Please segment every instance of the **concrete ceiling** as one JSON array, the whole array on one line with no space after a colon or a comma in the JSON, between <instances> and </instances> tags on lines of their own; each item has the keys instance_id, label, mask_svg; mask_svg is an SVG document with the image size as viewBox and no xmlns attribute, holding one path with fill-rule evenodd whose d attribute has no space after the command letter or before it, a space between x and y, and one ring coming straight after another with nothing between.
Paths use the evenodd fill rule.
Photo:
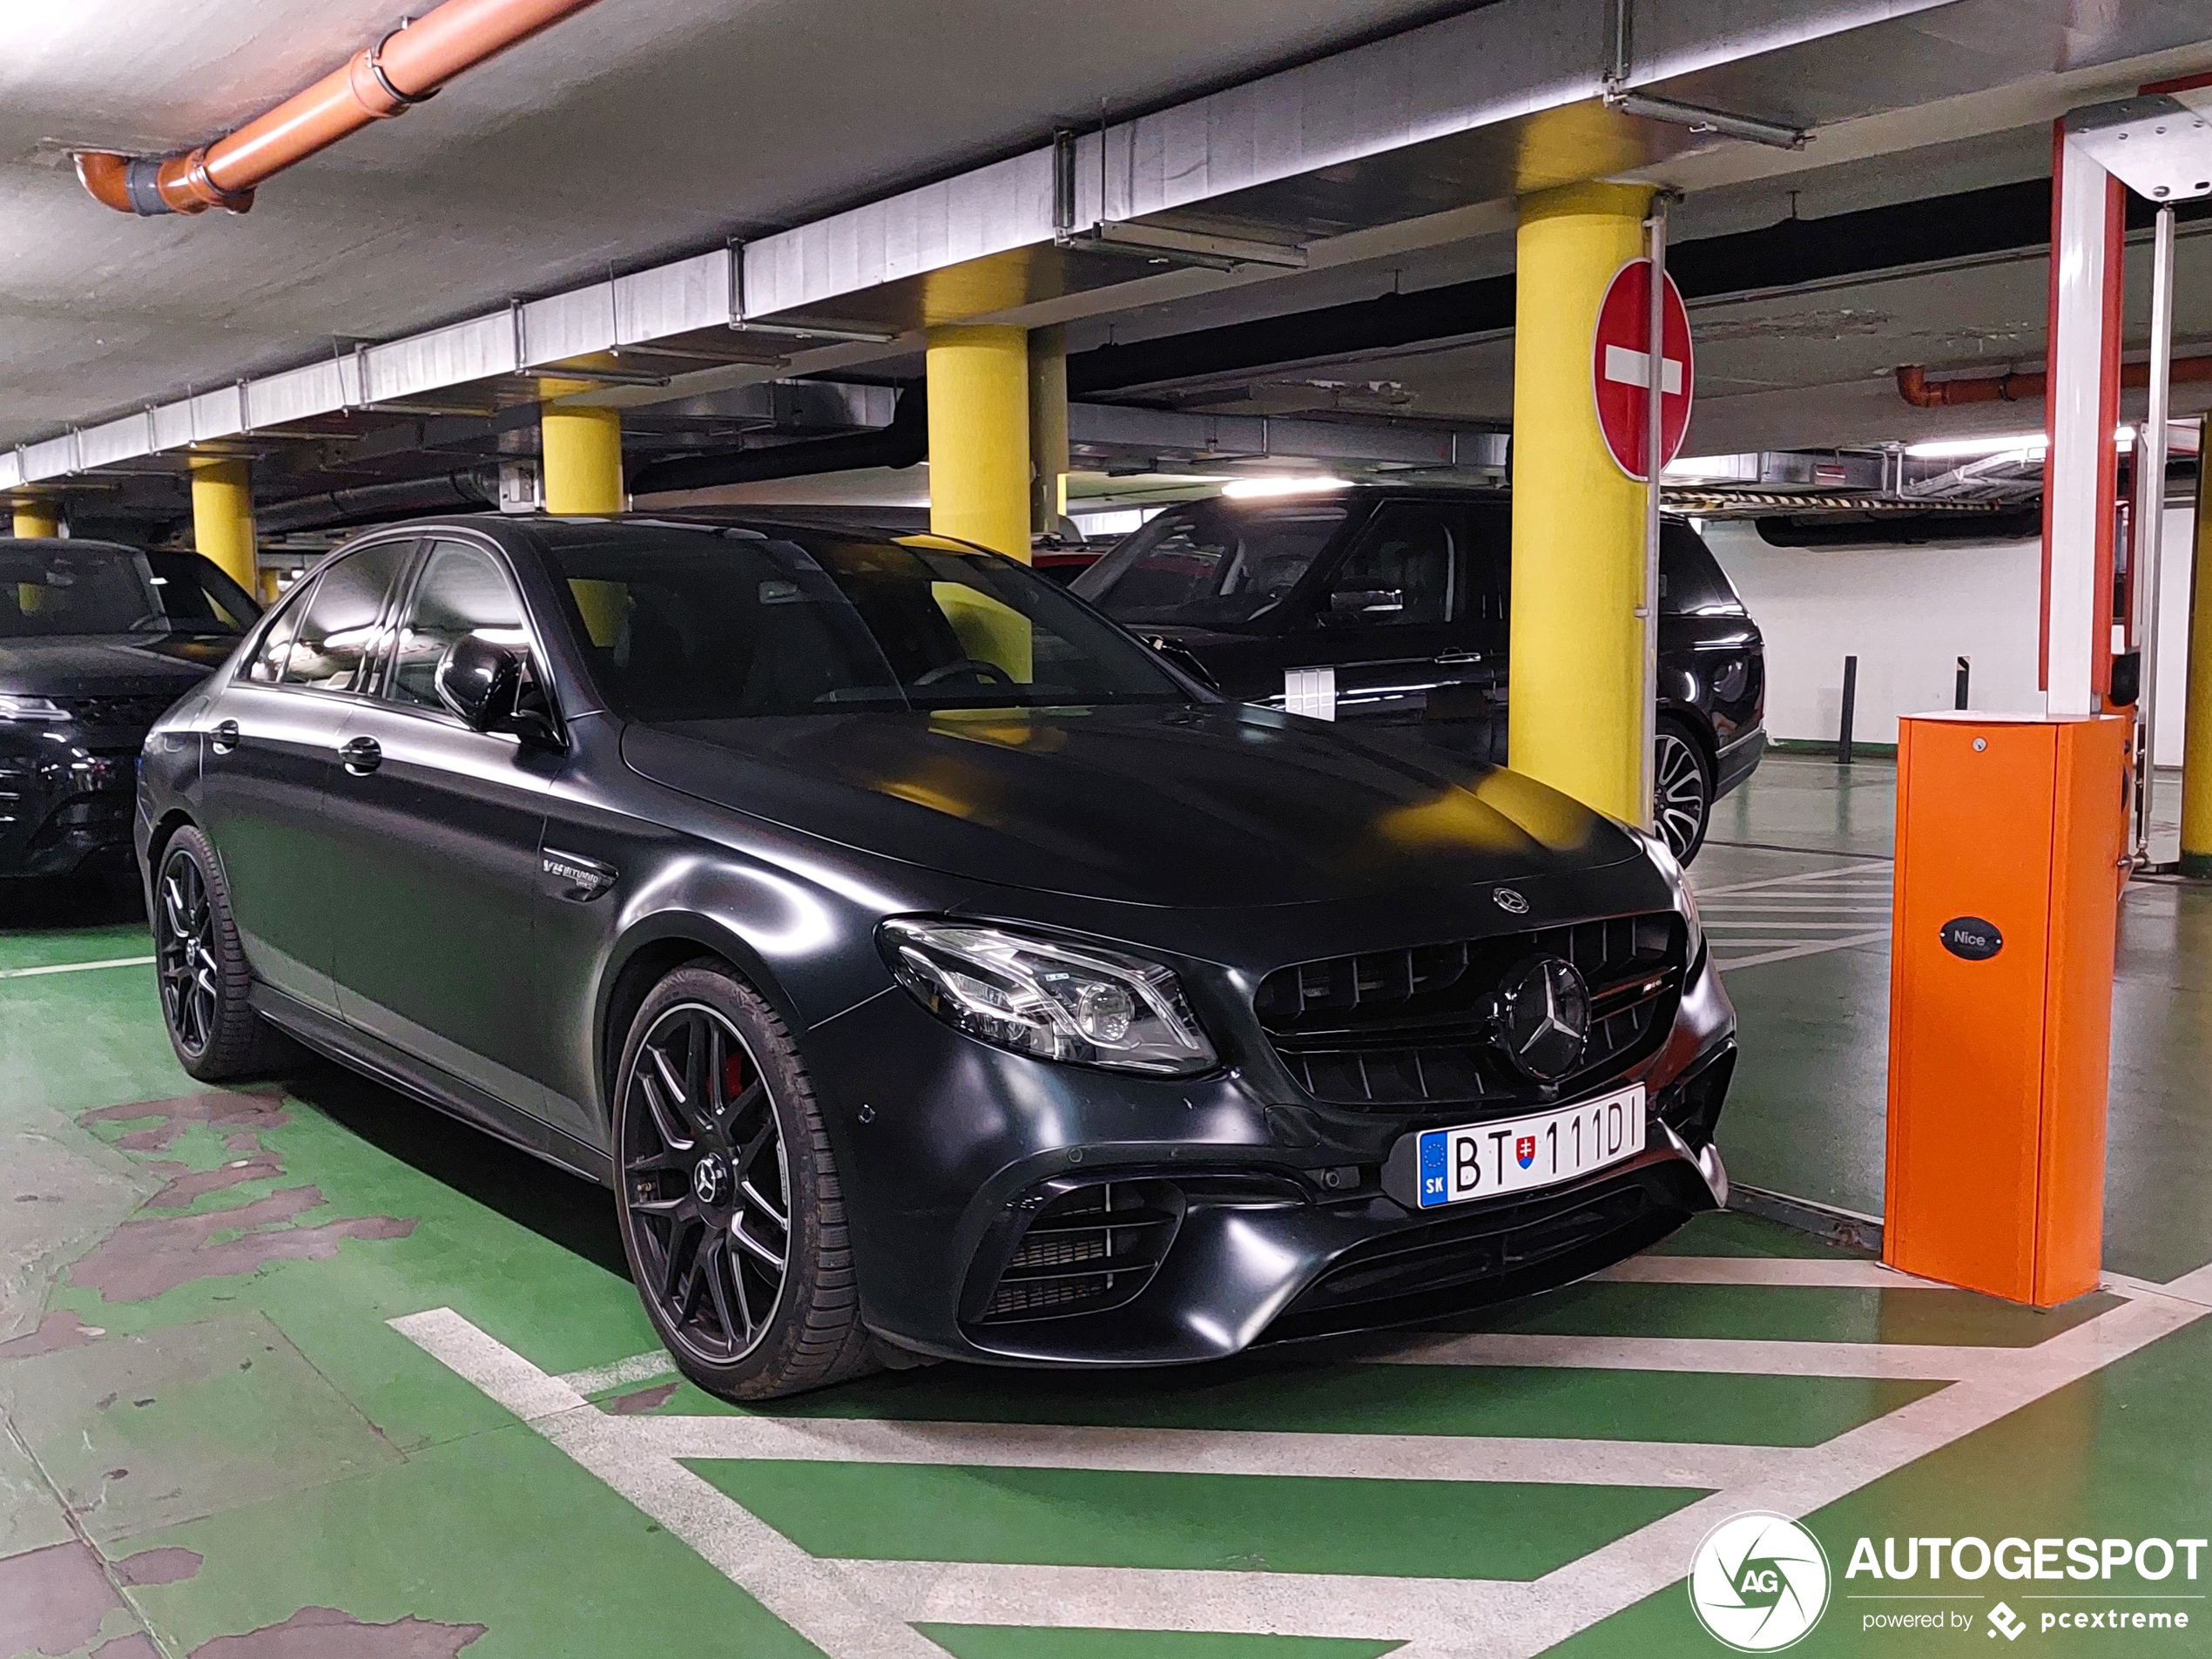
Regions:
<instances>
[{"instance_id":1,"label":"concrete ceiling","mask_svg":"<svg viewBox=\"0 0 2212 1659\"><path fill-rule=\"evenodd\" d=\"M399 11L353 0L269 0L257 9L82 0L69 8L0 8L0 444L374 341L806 219L1039 144L1055 125L1095 122L1101 98L1117 118L1473 7L1430 0L1224 1L1204 11L1143 0L1047 9L985 0L928 10L860 0L604 3L455 84L424 108L363 132L265 186L251 216L135 220L97 206L70 176L71 147L164 151L203 140L279 99L399 21ZM1991 51L2008 5L1971 0L1917 13L1904 59L1839 70L1883 91L1798 153L1730 143L1650 165L1643 172L1689 189L1675 231L1685 241L2047 176L2050 118L2151 79L2212 68L2212 22L2197 1L2102 0L2085 24L2069 0L2013 0L2040 21ZM2040 249L2005 256L1717 298L1697 305L1702 399L1689 447L1699 452L1881 441L2033 425L2036 409L1913 410L1895 396L1893 367L2002 368L2040 356L2044 268ZM1510 272L1511 203L1494 200L1318 243L1312 269L1288 277L1175 271L1065 309L1076 352ZM1511 340L1492 334L1143 390L1146 400L1231 414L1335 409L1501 424L1510 414ZM2180 319L2184 344L2212 341L2212 236L2183 241ZM811 354L800 366L891 380L920 371L895 346ZM1771 60L1750 59L1693 94L1774 108ZM785 373L742 368L691 376L671 392L610 390L586 400L638 403ZM1056 320L1044 304L1006 320Z\"/></svg>"},{"instance_id":2,"label":"concrete ceiling","mask_svg":"<svg viewBox=\"0 0 2212 1659\"><path fill-rule=\"evenodd\" d=\"M791 222L1042 141L1057 122L1129 113L1468 7L1464 0L1115 0L1079 7L993 0L924 7L892 0L626 0L597 6L462 79L406 118L378 125L267 185L250 215L138 220L99 207L75 183L67 152L79 147L158 152L203 142L270 106L400 23L409 9L384 0L71 0L66 4L0 6L0 444L313 355L333 340L382 339L660 257Z\"/></svg>"}]
</instances>

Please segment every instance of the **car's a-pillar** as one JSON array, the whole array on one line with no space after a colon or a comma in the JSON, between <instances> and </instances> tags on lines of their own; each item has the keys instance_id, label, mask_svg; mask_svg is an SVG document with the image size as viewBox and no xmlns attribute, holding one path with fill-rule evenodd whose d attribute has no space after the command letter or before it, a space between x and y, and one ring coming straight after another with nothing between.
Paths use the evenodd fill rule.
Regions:
<instances>
[{"instance_id":1,"label":"car's a-pillar","mask_svg":"<svg viewBox=\"0 0 2212 1659\"><path fill-rule=\"evenodd\" d=\"M1598 423L1591 381L1595 331L1600 304L1616 271L1644 253L1642 224L1653 193L1649 187L1588 183L1547 191L1522 199L1519 213L1512 487L1512 563L1507 736L1509 765L1593 807L1634 824L1645 821L1642 678L1646 490L1615 464Z\"/></svg>"},{"instance_id":2,"label":"car's a-pillar","mask_svg":"<svg viewBox=\"0 0 2212 1659\"><path fill-rule=\"evenodd\" d=\"M190 462L194 550L212 562L249 594L260 595L250 462L239 456L195 455Z\"/></svg>"},{"instance_id":3,"label":"car's a-pillar","mask_svg":"<svg viewBox=\"0 0 2212 1659\"><path fill-rule=\"evenodd\" d=\"M619 515L626 507L623 468L620 410L563 401L598 388L590 382L548 379L539 384L543 404L540 418L541 476L545 509L554 515Z\"/></svg>"}]
</instances>

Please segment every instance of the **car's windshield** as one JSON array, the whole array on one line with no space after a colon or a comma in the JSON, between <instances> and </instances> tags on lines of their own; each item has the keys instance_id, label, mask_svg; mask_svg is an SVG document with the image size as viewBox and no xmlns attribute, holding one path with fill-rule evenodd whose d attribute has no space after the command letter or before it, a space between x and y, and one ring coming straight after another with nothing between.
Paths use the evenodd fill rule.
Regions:
<instances>
[{"instance_id":1,"label":"car's windshield","mask_svg":"<svg viewBox=\"0 0 2212 1659\"><path fill-rule=\"evenodd\" d=\"M192 554L149 552L113 545L56 540L0 544L0 638L108 635L129 633L239 635L259 616L258 606L212 563Z\"/></svg>"},{"instance_id":2,"label":"car's windshield","mask_svg":"<svg viewBox=\"0 0 2212 1659\"><path fill-rule=\"evenodd\" d=\"M651 723L867 711L1069 705L1188 700L1189 694L1146 649L1071 602L1057 586L1012 561L924 536L883 542L796 530L787 536L709 527L631 524L588 539L562 537L551 550L575 604L575 622L609 704L629 718Z\"/></svg>"},{"instance_id":3,"label":"car's windshield","mask_svg":"<svg viewBox=\"0 0 2212 1659\"><path fill-rule=\"evenodd\" d=\"M1217 499L1174 509L1156 516L1076 580L1072 590L1116 620L1130 625L1168 624L1233 630L1246 626L1271 610L1296 585L1346 516L1342 504L1309 502L1249 506Z\"/></svg>"}]
</instances>

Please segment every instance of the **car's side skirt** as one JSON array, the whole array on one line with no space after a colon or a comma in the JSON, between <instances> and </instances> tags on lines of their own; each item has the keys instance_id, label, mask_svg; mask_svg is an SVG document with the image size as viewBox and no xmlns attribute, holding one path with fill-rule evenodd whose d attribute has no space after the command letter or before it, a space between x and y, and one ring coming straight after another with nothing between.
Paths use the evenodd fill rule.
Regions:
<instances>
[{"instance_id":1,"label":"car's side skirt","mask_svg":"<svg viewBox=\"0 0 2212 1659\"><path fill-rule=\"evenodd\" d=\"M334 1062L469 1124L566 1171L604 1186L612 1185L612 1163L606 1155L545 1123L314 1008L257 981L248 997L254 1010L308 1048Z\"/></svg>"}]
</instances>

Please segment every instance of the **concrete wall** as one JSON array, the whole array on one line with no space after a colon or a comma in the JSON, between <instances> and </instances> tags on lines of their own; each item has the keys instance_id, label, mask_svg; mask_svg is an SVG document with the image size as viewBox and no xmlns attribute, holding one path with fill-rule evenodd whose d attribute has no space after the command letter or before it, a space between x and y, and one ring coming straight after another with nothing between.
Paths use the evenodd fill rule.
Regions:
<instances>
[{"instance_id":1,"label":"concrete wall","mask_svg":"<svg viewBox=\"0 0 2212 1659\"><path fill-rule=\"evenodd\" d=\"M1837 550L1771 548L1744 522L1706 524L1707 539L1764 633L1769 680L1766 725L1774 737L1833 741L1838 730L1844 656L1859 657L1854 730L1859 741L1893 745L1900 714L1952 707L1956 657L1971 658L1973 705L1991 711L2031 711L2043 707L2036 680L2041 552L2038 542ZM2191 513L2176 508L2167 516L2161 632L2159 764L2179 765L2185 693Z\"/></svg>"}]
</instances>

